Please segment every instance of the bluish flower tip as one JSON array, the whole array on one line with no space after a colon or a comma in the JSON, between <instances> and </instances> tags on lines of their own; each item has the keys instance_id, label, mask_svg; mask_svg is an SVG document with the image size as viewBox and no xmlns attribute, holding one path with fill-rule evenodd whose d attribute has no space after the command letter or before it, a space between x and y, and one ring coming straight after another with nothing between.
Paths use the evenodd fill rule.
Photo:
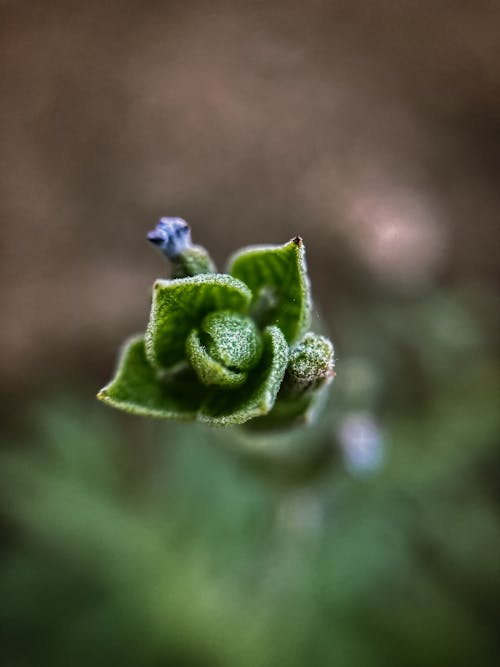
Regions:
<instances>
[{"instance_id":1,"label":"bluish flower tip","mask_svg":"<svg viewBox=\"0 0 500 667\"><path fill-rule=\"evenodd\" d=\"M174 259L187 249L192 246L190 229L188 224L182 218L172 217L161 217L154 230L148 232L147 237L150 242L158 246L163 253L170 259Z\"/></svg>"}]
</instances>

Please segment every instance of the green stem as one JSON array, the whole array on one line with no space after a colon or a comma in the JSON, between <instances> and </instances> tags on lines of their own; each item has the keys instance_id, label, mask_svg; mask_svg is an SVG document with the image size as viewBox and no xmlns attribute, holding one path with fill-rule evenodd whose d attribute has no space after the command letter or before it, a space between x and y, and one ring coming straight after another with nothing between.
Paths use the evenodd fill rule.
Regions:
<instances>
[{"instance_id":1,"label":"green stem","mask_svg":"<svg viewBox=\"0 0 500 667\"><path fill-rule=\"evenodd\" d=\"M181 278L193 276L200 274L215 273L216 267L207 250L201 246L192 246L170 260L173 265L172 278Z\"/></svg>"}]
</instances>

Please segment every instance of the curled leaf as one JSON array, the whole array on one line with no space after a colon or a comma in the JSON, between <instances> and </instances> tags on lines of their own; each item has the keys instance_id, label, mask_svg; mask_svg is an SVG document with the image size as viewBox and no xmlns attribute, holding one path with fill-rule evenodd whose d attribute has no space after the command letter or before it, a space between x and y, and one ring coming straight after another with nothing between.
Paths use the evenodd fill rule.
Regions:
<instances>
[{"instance_id":1,"label":"curled leaf","mask_svg":"<svg viewBox=\"0 0 500 667\"><path fill-rule=\"evenodd\" d=\"M249 375L247 382L239 389L213 392L208 395L201 407L198 418L202 421L219 425L243 423L258 416L266 414L272 409L284 375L288 361L288 346L283 334L279 328L270 326L263 333L263 351L259 364Z\"/></svg>"},{"instance_id":2,"label":"curled leaf","mask_svg":"<svg viewBox=\"0 0 500 667\"><path fill-rule=\"evenodd\" d=\"M191 277L173 280L157 280L154 285L150 318L145 337L147 358L155 367L168 368L178 363L186 358L185 346L187 337L193 328L198 327L206 315L212 312L225 309L237 312L246 312L251 300L251 293L246 285L233 277L222 274L201 274Z\"/></svg>"},{"instance_id":3,"label":"curled leaf","mask_svg":"<svg viewBox=\"0 0 500 667\"><path fill-rule=\"evenodd\" d=\"M188 336L186 344L187 356L199 379L205 386L216 385L224 387L234 387L241 386L245 381L247 377L247 373L240 371L234 371L227 368L220 362L213 358L206 349L202 343L197 329L193 329Z\"/></svg>"}]
</instances>

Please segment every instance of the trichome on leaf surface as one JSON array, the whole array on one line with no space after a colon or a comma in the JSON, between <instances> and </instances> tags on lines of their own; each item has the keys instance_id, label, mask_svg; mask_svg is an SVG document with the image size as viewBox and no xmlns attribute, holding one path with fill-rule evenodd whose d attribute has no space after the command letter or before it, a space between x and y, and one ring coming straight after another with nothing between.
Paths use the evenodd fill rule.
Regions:
<instances>
[{"instance_id":1,"label":"trichome on leaf surface","mask_svg":"<svg viewBox=\"0 0 500 667\"><path fill-rule=\"evenodd\" d=\"M328 384L334 376L334 352L332 343L325 337L309 331L311 315L311 297L302 239L298 236L282 246L247 246L231 257L225 273L218 273L206 249L192 244L189 226L181 218L161 218L156 228L148 234L148 239L162 251L172 263L172 280L158 279L154 284L150 317L145 333L130 338L124 343L114 378L98 393L98 398L112 406L128 412L154 417L189 421L196 420L216 425L250 424L259 429L284 428L310 421Z\"/></svg>"}]
</instances>

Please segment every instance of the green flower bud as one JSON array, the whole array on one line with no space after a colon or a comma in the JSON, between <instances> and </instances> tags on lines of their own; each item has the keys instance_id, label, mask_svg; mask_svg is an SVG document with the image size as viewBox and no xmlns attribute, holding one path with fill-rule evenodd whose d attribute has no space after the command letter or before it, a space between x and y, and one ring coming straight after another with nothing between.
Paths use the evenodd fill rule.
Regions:
<instances>
[{"instance_id":1,"label":"green flower bud","mask_svg":"<svg viewBox=\"0 0 500 667\"><path fill-rule=\"evenodd\" d=\"M236 387L242 385L247 378L247 373L236 370L232 370L219 361L213 358L201 341L198 329L193 329L188 336L186 343L186 351L188 359L192 367L195 371L200 381L206 386L217 385L224 387Z\"/></svg>"},{"instance_id":2,"label":"green flower bud","mask_svg":"<svg viewBox=\"0 0 500 667\"><path fill-rule=\"evenodd\" d=\"M181 420L196 420L219 425L239 424L271 417L273 423L294 423L309 414L310 396L333 376L333 346L326 338L309 333L304 336L310 321L311 301L302 240L297 236L284 246L261 246L244 249L231 258L226 274L211 273L213 267L205 250L191 244L188 225L182 220L166 218L149 235L149 240L160 248L174 264L174 279L155 281L150 317L145 334L129 340L124 346L114 378L97 396L107 404L137 414ZM292 396L292 404L285 401Z\"/></svg>"},{"instance_id":3,"label":"green flower bud","mask_svg":"<svg viewBox=\"0 0 500 667\"><path fill-rule=\"evenodd\" d=\"M254 321L248 317L228 311L213 312L206 316L201 324L201 328L207 335L207 349L212 356L227 367L236 370L248 370L254 367L260 359L262 352L262 341L261 336Z\"/></svg>"},{"instance_id":4,"label":"green flower bud","mask_svg":"<svg viewBox=\"0 0 500 667\"><path fill-rule=\"evenodd\" d=\"M335 373L334 348L330 340L325 337L309 331L299 343L292 349L282 388L283 395L296 396L308 391L313 391L332 380Z\"/></svg>"},{"instance_id":5,"label":"green flower bud","mask_svg":"<svg viewBox=\"0 0 500 667\"><path fill-rule=\"evenodd\" d=\"M187 357L201 382L205 385L217 385L225 387L234 387L242 385L248 377L247 371L256 366L260 360L263 345L261 335L253 321L248 317L229 311L212 312L204 318L201 324L200 330L196 328L191 331L187 339L186 346Z\"/></svg>"}]
</instances>

